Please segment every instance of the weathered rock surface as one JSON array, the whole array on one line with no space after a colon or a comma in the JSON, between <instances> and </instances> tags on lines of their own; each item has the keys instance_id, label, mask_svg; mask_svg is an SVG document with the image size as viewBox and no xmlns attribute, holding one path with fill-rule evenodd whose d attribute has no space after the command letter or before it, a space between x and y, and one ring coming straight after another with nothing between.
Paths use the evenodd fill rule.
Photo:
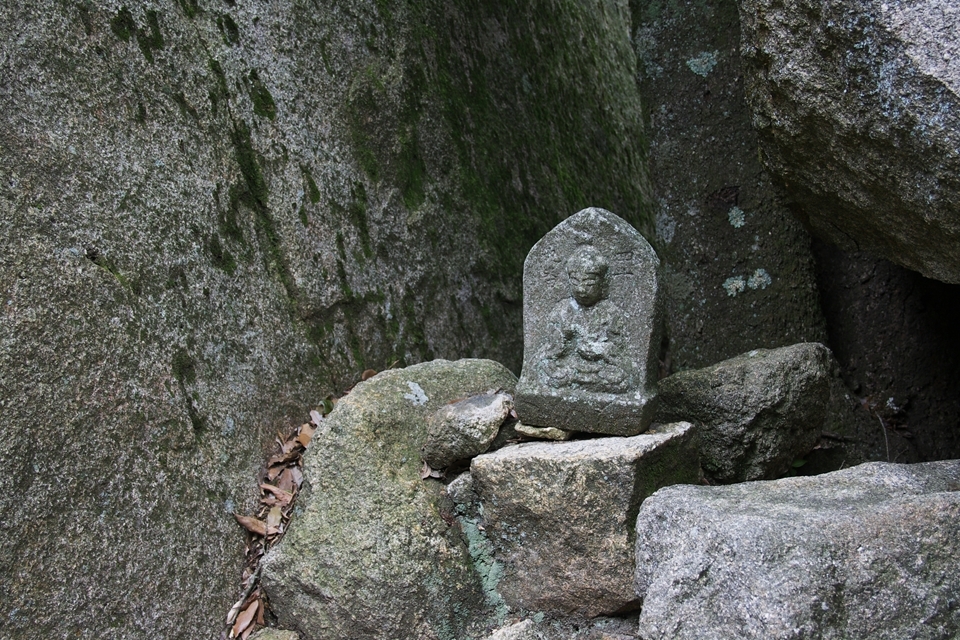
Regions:
<instances>
[{"instance_id":1,"label":"weathered rock surface","mask_svg":"<svg viewBox=\"0 0 960 640\"><path fill-rule=\"evenodd\" d=\"M293 631L281 630L270 628L265 628L256 632L250 636L250 640L300 640L299 634Z\"/></svg>"},{"instance_id":2,"label":"weathered rock surface","mask_svg":"<svg viewBox=\"0 0 960 640\"><path fill-rule=\"evenodd\" d=\"M660 381L661 399L658 421L688 420L700 426L699 437L702 467L706 476L721 483L774 478L786 473L792 462L812 449L820 437L828 401L832 359L829 350L819 343L805 343L771 350L756 350L702 369L680 372Z\"/></svg>"},{"instance_id":3,"label":"weathered rock surface","mask_svg":"<svg viewBox=\"0 0 960 640\"><path fill-rule=\"evenodd\" d=\"M960 14L952 0L899 1L875 0L740 0L746 94L752 109L766 163L796 202L796 212L818 234L848 250L867 250L941 281L960 283L960 94Z\"/></svg>"},{"instance_id":4,"label":"weathered rock surface","mask_svg":"<svg viewBox=\"0 0 960 640\"><path fill-rule=\"evenodd\" d=\"M434 469L444 468L456 462L466 460L487 450L498 435L500 427L509 416L513 408L513 397L508 394L495 392L472 396L443 406L430 416L427 423L427 436L421 451L424 461Z\"/></svg>"},{"instance_id":5,"label":"weathered rock surface","mask_svg":"<svg viewBox=\"0 0 960 640\"><path fill-rule=\"evenodd\" d=\"M740 51L740 22L736 0L713 0L709 2L642 2L633 4L633 41L637 56L641 99L648 118L649 164L656 223L656 249L663 264L666 328L664 373L703 367L757 348L771 348L803 342L826 342L826 328L820 309L808 234L788 209L759 158L757 137L744 96Z\"/></svg>"},{"instance_id":6,"label":"weathered rock surface","mask_svg":"<svg viewBox=\"0 0 960 640\"><path fill-rule=\"evenodd\" d=\"M634 640L638 637L636 629L636 617L620 617L614 618L600 617L589 619L546 619L540 614L534 619L525 619L499 629L483 640Z\"/></svg>"},{"instance_id":7,"label":"weathered rock surface","mask_svg":"<svg viewBox=\"0 0 960 640\"><path fill-rule=\"evenodd\" d=\"M520 269L529 247L567 213L593 202L621 211L638 229L648 226L642 124L625 6L552 0L509 7L456 0L235 3L203 1L104 3L27 0L0 6L0 369L0 609L5 636L20 640L42 637L218 637L221 619L235 599L244 538L230 513L253 508L256 471L276 430L301 422L320 398L353 385L362 369L466 355L492 357L520 370Z\"/></svg>"},{"instance_id":8,"label":"weathered rock surface","mask_svg":"<svg viewBox=\"0 0 960 640\"><path fill-rule=\"evenodd\" d=\"M634 531L632 525L641 501L659 488L670 484L699 481L699 466L693 426L686 422L660 426L648 433L628 438L614 437L555 443L523 443L474 458L471 465L472 483L482 502L486 535L495 548L495 557L504 567L498 589L509 606L532 610L591 616L628 610L639 605L633 589L634 546L636 536L646 537L647 531Z\"/></svg>"},{"instance_id":9,"label":"weathered rock surface","mask_svg":"<svg viewBox=\"0 0 960 640\"><path fill-rule=\"evenodd\" d=\"M456 640L466 637L472 626L485 623L492 610L460 529L452 526L452 507L440 482L420 479L420 446L426 434L425 420L447 402L493 388L512 389L517 379L500 364L483 360L463 360L455 362L436 361L383 372L358 386L338 403L304 457L304 482L297 516L285 538L263 560L263 581L282 626L299 629L306 640L367 638Z\"/></svg>"},{"instance_id":10,"label":"weathered rock surface","mask_svg":"<svg viewBox=\"0 0 960 640\"><path fill-rule=\"evenodd\" d=\"M658 357L662 327L662 296L659 280L660 261L652 247L632 226L610 211L592 207L578 212L550 231L531 250L524 263L524 362L516 397L517 413L525 424L574 431L633 436L647 429L655 409Z\"/></svg>"},{"instance_id":11,"label":"weathered rock surface","mask_svg":"<svg viewBox=\"0 0 960 640\"><path fill-rule=\"evenodd\" d=\"M797 638L885 640L951 638L960 633L960 572L956 562L960 549L960 461L946 461L913 465L871 463L820 476L714 487L692 486L666 487L646 500L639 511L636 528L647 533L637 540L637 593L644 598L639 634L646 640L725 640L731 638L775 640Z\"/></svg>"},{"instance_id":12,"label":"weathered rock surface","mask_svg":"<svg viewBox=\"0 0 960 640\"><path fill-rule=\"evenodd\" d=\"M552 427L536 427L525 425L518 423L514 427L517 434L537 439L561 441L569 440L573 436L574 432L566 431Z\"/></svg>"}]
</instances>

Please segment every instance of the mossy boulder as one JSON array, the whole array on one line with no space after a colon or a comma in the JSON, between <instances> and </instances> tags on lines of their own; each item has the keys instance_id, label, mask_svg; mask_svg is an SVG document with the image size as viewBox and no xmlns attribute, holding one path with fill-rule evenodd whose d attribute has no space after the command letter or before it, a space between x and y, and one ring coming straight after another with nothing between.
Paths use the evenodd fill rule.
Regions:
<instances>
[{"instance_id":1,"label":"mossy boulder","mask_svg":"<svg viewBox=\"0 0 960 640\"><path fill-rule=\"evenodd\" d=\"M517 378L499 363L483 360L453 361L435 361L383 372L356 387L327 418L304 457L304 484L294 523L280 544L264 558L264 582L282 626L299 629L306 639L357 638L458 640L480 632L492 618L495 604L484 593L482 578L454 516L453 505L439 480L421 478L420 446L427 434L427 418L450 401L492 389L513 390Z\"/></svg>"}]
</instances>

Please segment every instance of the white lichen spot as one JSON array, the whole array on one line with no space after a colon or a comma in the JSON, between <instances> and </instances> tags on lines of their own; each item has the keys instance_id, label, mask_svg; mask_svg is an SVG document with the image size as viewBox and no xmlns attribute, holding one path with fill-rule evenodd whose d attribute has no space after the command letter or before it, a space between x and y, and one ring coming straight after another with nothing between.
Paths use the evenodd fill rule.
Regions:
<instances>
[{"instance_id":1,"label":"white lichen spot","mask_svg":"<svg viewBox=\"0 0 960 640\"><path fill-rule=\"evenodd\" d=\"M662 211L657 214L655 221L656 232L659 237L667 244L671 243L675 234L676 226L676 221L670 216Z\"/></svg>"},{"instance_id":2,"label":"white lichen spot","mask_svg":"<svg viewBox=\"0 0 960 640\"><path fill-rule=\"evenodd\" d=\"M763 268L758 269L752 274L747 282L747 286L752 289L764 289L772 283L772 278Z\"/></svg>"},{"instance_id":3,"label":"white lichen spot","mask_svg":"<svg viewBox=\"0 0 960 640\"><path fill-rule=\"evenodd\" d=\"M702 52L697 56L686 61L686 64L691 71L698 75L705 77L713 70L717 63L718 50L711 52Z\"/></svg>"},{"instance_id":4,"label":"white lichen spot","mask_svg":"<svg viewBox=\"0 0 960 640\"><path fill-rule=\"evenodd\" d=\"M746 288L746 283L743 276L734 276L724 281L723 286L729 296L734 297L739 293L743 292Z\"/></svg>"},{"instance_id":5,"label":"white lichen spot","mask_svg":"<svg viewBox=\"0 0 960 640\"><path fill-rule=\"evenodd\" d=\"M728 222L735 228L741 228L745 223L745 212L737 206L730 207L728 214Z\"/></svg>"},{"instance_id":6,"label":"white lichen spot","mask_svg":"<svg viewBox=\"0 0 960 640\"><path fill-rule=\"evenodd\" d=\"M403 395L404 398L411 401L414 406L422 406L429 400L422 388L416 383L408 380L406 384L407 384L411 391L411 393L407 393Z\"/></svg>"}]
</instances>

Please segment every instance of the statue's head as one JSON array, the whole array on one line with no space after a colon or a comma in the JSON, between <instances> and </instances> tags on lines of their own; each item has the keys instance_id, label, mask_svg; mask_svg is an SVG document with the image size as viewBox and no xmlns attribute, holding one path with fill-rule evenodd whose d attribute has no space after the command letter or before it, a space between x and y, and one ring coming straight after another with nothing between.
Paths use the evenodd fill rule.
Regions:
<instances>
[{"instance_id":1,"label":"statue's head","mask_svg":"<svg viewBox=\"0 0 960 640\"><path fill-rule=\"evenodd\" d=\"M568 260L566 264L566 268L571 287L571 291L574 298L580 305L588 307L594 305L605 297L605 282L609 266L602 254L590 245L578 248Z\"/></svg>"}]
</instances>

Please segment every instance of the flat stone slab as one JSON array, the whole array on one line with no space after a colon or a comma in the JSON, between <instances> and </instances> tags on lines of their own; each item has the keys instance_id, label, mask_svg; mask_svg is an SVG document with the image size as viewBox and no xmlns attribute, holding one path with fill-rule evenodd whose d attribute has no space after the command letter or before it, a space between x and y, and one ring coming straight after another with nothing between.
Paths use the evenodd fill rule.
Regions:
<instances>
[{"instance_id":1,"label":"flat stone slab","mask_svg":"<svg viewBox=\"0 0 960 640\"><path fill-rule=\"evenodd\" d=\"M482 503L486 534L493 545L495 558L504 566L498 590L511 608L591 616L628 611L639 605L633 586L635 530L632 525L641 502L660 487L677 483L698 481L699 469L693 426L687 422L660 426L651 432L633 437L614 437L564 442L523 443L473 458L471 469L473 485Z\"/></svg>"},{"instance_id":2,"label":"flat stone slab","mask_svg":"<svg viewBox=\"0 0 960 640\"><path fill-rule=\"evenodd\" d=\"M529 252L524 265L524 362L516 397L516 410L523 424L574 431L633 436L645 430L652 420L655 404L661 319L659 260L649 243L629 224L611 212L590 207L575 214L546 234Z\"/></svg>"},{"instance_id":3,"label":"flat stone slab","mask_svg":"<svg viewBox=\"0 0 960 640\"><path fill-rule=\"evenodd\" d=\"M824 475L722 486L674 486L659 490L642 504L638 516L636 588L644 600L640 620L640 636L647 640L783 640L796 638L885 640L956 638L960 628L960 460L909 465L870 463Z\"/></svg>"},{"instance_id":4,"label":"flat stone slab","mask_svg":"<svg viewBox=\"0 0 960 640\"><path fill-rule=\"evenodd\" d=\"M827 408L832 357L828 349L819 343L801 343L776 349L758 349L701 369L680 372L659 381L660 401L656 418L661 422L687 420L698 424L702 467L706 476L714 482L725 483L778 478L789 470L792 462L808 453L819 440Z\"/></svg>"}]
</instances>

